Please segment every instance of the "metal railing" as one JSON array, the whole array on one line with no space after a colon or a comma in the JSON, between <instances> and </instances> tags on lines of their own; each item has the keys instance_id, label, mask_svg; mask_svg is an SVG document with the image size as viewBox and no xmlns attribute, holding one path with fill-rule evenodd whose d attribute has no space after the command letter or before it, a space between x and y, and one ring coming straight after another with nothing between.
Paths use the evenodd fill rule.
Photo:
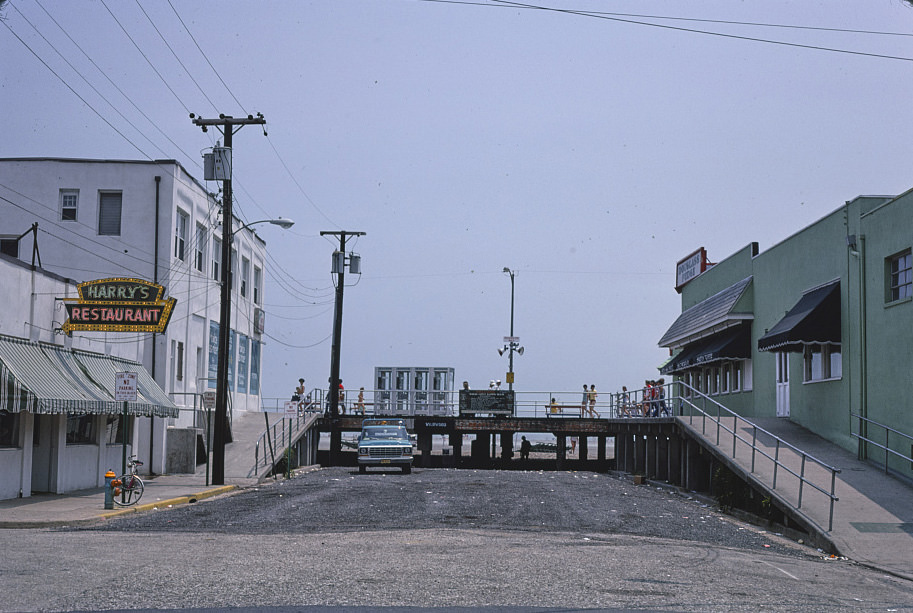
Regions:
<instances>
[{"instance_id":1,"label":"metal railing","mask_svg":"<svg viewBox=\"0 0 913 613\"><path fill-rule=\"evenodd\" d=\"M302 432L306 431L320 414L312 413L302 413L295 417L279 419L262 432L256 443L254 451L255 459L253 470L255 474L259 475L261 470L272 467L281 457L281 453L290 445L290 441L296 440Z\"/></svg>"},{"instance_id":2,"label":"metal railing","mask_svg":"<svg viewBox=\"0 0 913 613\"><path fill-rule=\"evenodd\" d=\"M863 444L870 444L884 451L884 467L886 475L890 473L890 462L891 455L911 463L911 469L913 469L913 437L881 423L862 416L857 414L851 414L851 416L858 419L858 432L851 432L852 436L858 439L860 446L859 455L860 459L868 458L868 454L863 452ZM892 434L911 443L911 455L906 455L891 448L890 441ZM884 430L884 445L869 438L869 426L874 426ZM864 436L862 432L866 433Z\"/></svg>"},{"instance_id":3,"label":"metal railing","mask_svg":"<svg viewBox=\"0 0 913 613\"><path fill-rule=\"evenodd\" d=\"M751 451L751 473L756 474L756 456L761 455L773 463L773 472L771 489L777 490L778 472L785 471L798 479L798 488L796 509L801 510L803 503L803 491L806 485L826 496L829 501L828 524L827 533L833 529L834 504L840 499L835 495L836 475L842 471L829 465L733 412L718 402L685 383L675 382L680 392L672 398L679 403L680 417L693 426L695 417L701 420L701 434L710 441L707 431L707 421L715 425L716 433L716 446L721 449L720 440L721 432L725 432L732 436L732 445L731 458L736 458L738 442L747 445ZM816 465L825 471L829 476L829 486L821 486L809 479L807 469L809 463ZM798 456L801 464L797 472L781 459L781 449L788 449ZM773 440L774 451L772 456L767 450L765 445L759 445L758 438L759 433ZM741 421L752 433L751 439L741 436L739 425ZM733 420L731 429L723 420L724 416ZM805 514L809 521L819 524Z\"/></svg>"},{"instance_id":4,"label":"metal railing","mask_svg":"<svg viewBox=\"0 0 913 613\"><path fill-rule=\"evenodd\" d=\"M595 404L583 403L583 390L516 391L515 417L577 418L586 417L602 419L662 417L672 416L671 399L667 399L672 383L652 389L639 389L628 392L598 392ZM438 391L366 390L362 393L363 400L359 400L359 390L346 389L343 406L346 415L387 416L409 417L416 416L454 416L459 414L459 390ZM325 413L326 407L327 390L313 389L299 403L299 413L314 412ZM281 411L290 398L261 398L263 410L272 411Z\"/></svg>"}]
</instances>

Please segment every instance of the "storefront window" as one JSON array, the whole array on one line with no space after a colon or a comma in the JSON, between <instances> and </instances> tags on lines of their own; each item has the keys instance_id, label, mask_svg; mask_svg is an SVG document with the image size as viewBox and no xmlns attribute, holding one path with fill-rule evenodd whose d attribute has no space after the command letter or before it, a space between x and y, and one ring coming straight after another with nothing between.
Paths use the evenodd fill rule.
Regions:
<instances>
[{"instance_id":1,"label":"storefront window","mask_svg":"<svg viewBox=\"0 0 913 613\"><path fill-rule=\"evenodd\" d=\"M94 424L95 422L94 415L67 415L67 425L66 444L71 445L90 444L94 443Z\"/></svg>"},{"instance_id":2,"label":"storefront window","mask_svg":"<svg viewBox=\"0 0 913 613\"><path fill-rule=\"evenodd\" d=\"M0 413L0 447L18 447L19 413L11 413L3 409Z\"/></svg>"},{"instance_id":3,"label":"storefront window","mask_svg":"<svg viewBox=\"0 0 913 613\"><path fill-rule=\"evenodd\" d=\"M842 359L840 346L832 344L812 344L806 346L804 350L804 382L811 382L838 379L842 377Z\"/></svg>"},{"instance_id":4,"label":"storefront window","mask_svg":"<svg viewBox=\"0 0 913 613\"><path fill-rule=\"evenodd\" d=\"M108 445L123 444L124 440L124 433L123 429L124 421L122 415L116 416L108 416L106 422L106 442Z\"/></svg>"}]
</instances>

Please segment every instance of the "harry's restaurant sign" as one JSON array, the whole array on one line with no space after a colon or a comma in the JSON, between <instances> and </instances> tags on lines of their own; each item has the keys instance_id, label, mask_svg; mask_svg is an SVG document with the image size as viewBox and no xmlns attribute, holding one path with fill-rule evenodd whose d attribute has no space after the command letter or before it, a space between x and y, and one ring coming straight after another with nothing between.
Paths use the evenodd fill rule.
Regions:
<instances>
[{"instance_id":1,"label":"harry's restaurant sign","mask_svg":"<svg viewBox=\"0 0 913 613\"><path fill-rule=\"evenodd\" d=\"M69 335L74 331L159 332L164 332L176 301L174 298L163 299L164 287L144 280L125 278L111 278L81 283L77 285L79 299L64 299L68 317L61 329Z\"/></svg>"}]
</instances>

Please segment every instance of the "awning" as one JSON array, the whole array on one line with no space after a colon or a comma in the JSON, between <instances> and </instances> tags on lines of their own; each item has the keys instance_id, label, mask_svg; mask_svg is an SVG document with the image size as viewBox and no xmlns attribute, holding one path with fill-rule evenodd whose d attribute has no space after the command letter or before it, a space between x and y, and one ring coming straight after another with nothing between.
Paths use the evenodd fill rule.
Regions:
<instances>
[{"instance_id":1,"label":"awning","mask_svg":"<svg viewBox=\"0 0 913 613\"><path fill-rule=\"evenodd\" d=\"M738 326L744 321L753 319L752 313L740 313L733 311L740 298L745 294L752 282L752 277L748 277L740 281L682 312L660 340L658 345L664 347L678 347L695 342L701 337L708 337L728 328Z\"/></svg>"},{"instance_id":2,"label":"awning","mask_svg":"<svg viewBox=\"0 0 913 613\"><path fill-rule=\"evenodd\" d=\"M682 352L682 349L673 353L656 368L662 373L666 372L664 369L675 361Z\"/></svg>"},{"instance_id":3,"label":"awning","mask_svg":"<svg viewBox=\"0 0 913 613\"><path fill-rule=\"evenodd\" d=\"M673 359L663 366L661 374L672 374L718 361L745 359L750 357L750 324L743 324L736 328L731 328L726 331L688 345Z\"/></svg>"},{"instance_id":4,"label":"awning","mask_svg":"<svg viewBox=\"0 0 913 613\"><path fill-rule=\"evenodd\" d=\"M13 413L28 412L39 414L122 414L124 402L114 401L115 373L120 372L137 372L138 401L127 403L127 414L138 416L178 417L178 409L139 362L85 351L74 350L47 343L38 343L0 335L0 409Z\"/></svg>"},{"instance_id":5,"label":"awning","mask_svg":"<svg viewBox=\"0 0 913 613\"><path fill-rule=\"evenodd\" d=\"M804 294L796 305L772 328L758 340L758 350L763 351L802 351L804 345L818 343L841 343L841 333L840 285L838 280L809 291Z\"/></svg>"}]
</instances>

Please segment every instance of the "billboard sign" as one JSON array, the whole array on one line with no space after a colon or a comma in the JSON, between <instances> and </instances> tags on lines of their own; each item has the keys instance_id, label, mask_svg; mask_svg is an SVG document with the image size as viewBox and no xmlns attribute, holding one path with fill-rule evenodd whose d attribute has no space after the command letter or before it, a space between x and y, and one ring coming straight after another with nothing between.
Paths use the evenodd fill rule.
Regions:
<instances>
[{"instance_id":1,"label":"billboard sign","mask_svg":"<svg viewBox=\"0 0 913 613\"><path fill-rule=\"evenodd\" d=\"M675 290L680 291L682 287L707 269L707 256L705 248L702 247L677 263L676 268L676 283Z\"/></svg>"}]
</instances>

